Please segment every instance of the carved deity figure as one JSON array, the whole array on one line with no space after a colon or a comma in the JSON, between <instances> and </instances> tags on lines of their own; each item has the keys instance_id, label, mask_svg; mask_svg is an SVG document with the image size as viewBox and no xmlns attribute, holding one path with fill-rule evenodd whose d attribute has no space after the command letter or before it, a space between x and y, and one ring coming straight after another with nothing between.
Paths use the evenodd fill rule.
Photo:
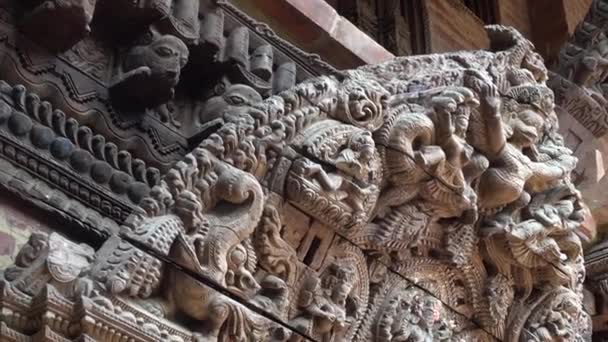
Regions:
<instances>
[{"instance_id":1,"label":"carved deity figure","mask_svg":"<svg viewBox=\"0 0 608 342\"><path fill-rule=\"evenodd\" d=\"M484 211L495 210L499 211L488 226L502 226L509 220L512 213L528 204L530 200L529 189L538 192L548 188L555 182L567 175L576 166L576 158L564 153L555 163L536 161L531 160L524 152L537 144L546 126L546 120L538 113L530 109L518 110L506 126L501 111L501 102L495 87L487 84L482 86L482 103L480 110L484 127L475 126L475 130L485 130L487 135L478 142L479 137L472 137L475 146L483 151L490 163L490 168L481 175L479 183L479 202ZM533 93L538 89L531 85L529 91Z\"/></svg>"},{"instance_id":2,"label":"carved deity figure","mask_svg":"<svg viewBox=\"0 0 608 342\"><path fill-rule=\"evenodd\" d=\"M403 290L390 299L387 305L382 308L381 314L376 324L377 328L374 341L381 342L420 342L443 341L450 341L452 336L452 323L445 318L445 313L442 307L442 303L438 300L413 288Z\"/></svg>"},{"instance_id":3,"label":"carved deity figure","mask_svg":"<svg viewBox=\"0 0 608 342\"><path fill-rule=\"evenodd\" d=\"M373 173L379 166L375 150L375 145L370 132L356 132L349 136L345 146L339 147L335 150L336 146L305 146L310 149L310 153L323 161L335 167L336 172L327 173L320 164L304 159L296 162L299 173L306 177L316 180L323 190L329 192L331 196L348 203L356 215L365 215L364 200L365 196L369 194L368 184L374 177Z\"/></svg>"},{"instance_id":4,"label":"carved deity figure","mask_svg":"<svg viewBox=\"0 0 608 342\"><path fill-rule=\"evenodd\" d=\"M175 87L179 82L181 70L188 61L189 52L186 46L179 38L169 35L160 35L156 33L152 33L151 41L131 48L127 53L122 63L121 70L112 83L110 93L113 103L118 107L130 110L141 110L150 109L164 105L174 97ZM164 117L167 111L159 111L162 121L168 121L172 118Z\"/></svg>"},{"instance_id":5,"label":"carved deity figure","mask_svg":"<svg viewBox=\"0 0 608 342\"><path fill-rule=\"evenodd\" d=\"M322 342L335 342L343 334L353 318L350 311L356 300L351 294L355 272L351 269L332 262L321 278L309 278L302 292L298 304L301 313L289 323L295 328L308 336L319 336ZM289 342L297 342L304 341L303 336L292 334Z\"/></svg>"}]
</instances>

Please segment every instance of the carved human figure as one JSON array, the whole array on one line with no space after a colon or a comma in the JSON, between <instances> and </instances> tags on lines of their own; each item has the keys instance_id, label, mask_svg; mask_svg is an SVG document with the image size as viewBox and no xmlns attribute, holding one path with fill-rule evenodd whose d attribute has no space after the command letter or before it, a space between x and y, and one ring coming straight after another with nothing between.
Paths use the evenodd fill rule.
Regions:
<instances>
[{"instance_id":1,"label":"carved human figure","mask_svg":"<svg viewBox=\"0 0 608 342\"><path fill-rule=\"evenodd\" d=\"M121 71L113 81L109 91L115 105L129 110L137 110L150 109L164 105L173 98L175 92L174 88L179 81L181 70L188 61L189 53L187 46L179 39L170 35L160 35L152 32L151 40L145 44L132 47L127 53L122 63ZM168 111L159 111L162 121L170 121L169 117L162 117L163 113L168 113Z\"/></svg>"},{"instance_id":2,"label":"carved human figure","mask_svg":"<svg viewBox=\"0 0 608 342\"><path fill-rule=\"evenodd\" d=\"M571 75L572 81L586 89L590 96L596 100L601 105L606 105L608 102L605 98L601 84L605 81L608 74L608 39L603 32L596 39L595 43L581 56Z\"/></svg>"},{"instance_id":3,"label":"carved human figure","mask_svg":"<svg viewBox=\"0 0 608 342\"><path fill-rule=\"evenodd\" d=\"M323 342L334 342L348 327L353 313L351 308L355 306L351 292L354 285L354 271L350 265L341 265L332 262L320 279L315 277L309 278L304 285L298 305L301 311L299 315L289 322L294 328L309 336L319 336ZM299 342L304 341L303 336L292 334L289 342Z\"/></svg>"},{"instance_id":4,"label":"carved human figure","mask_svg":"<svg viewBox=\"0 0 608 342\"><path fill-rule=\"evenodd\" d=\"M479 185L479 202L484 210L495 208L503 208L489 224L489 226L502 227L509 219L514 210L524 207L530 200L530 196L526 189L530 187L537 191L541 191L554 181L563 177L575 167L576 158L566 158L560 163L549 163L535 162L521 152L525 149L534 146L538 141L543 132L544 120L539 114L531 110L524 110L516 113L509 126L505 125L501 109L501 101L496 87L490 84L484 84L481 90L481 104L480 111L484 127L475 126L475 130L485 130L484 137L480 143L477 137L472 138L476 141L475 147L481 149L490 162L490 168L481 175ZM510 130L510 137L506 138Z\"/></svg>"},{"instance_id":5,"label":"carved human figure","mask_svg":"<svg viewBox=\"0 0 608 342\"><path fill-rule=\"evenodd\" d=\"M321 165L308 159L303 159L295 162L297 172L308 178L316 180L323 190L329 192L332 197L345 202L352 208L355 216L365 216L364 199L371 191L369 182L373 182L375 172L379 166L374 142L370 133L366 131L352 133L348 138L345 146L335 151L330 151L322 146L315 146L310 148L312 154L318 154L314 156L335 167L337 172L326 172ZM322 144L328 142L323 140Z\"/></svg>"},{"instance_id":6,"label":"carved human figure","mask_svg":"<svg viewBox=\"0 0 608 342\"><path fill-rule=\"evenodd\" d=\"M416 342L449 341L452 336L452 324L444 317L445 313L439 300L414 289L408 288L392 294L387 304L382 309L376 323L376 331L374 341L381 342Z\"/></svg>"},{"instance_id":7,"label":"carved human figure","mask_svg":"<svg viewBox=\"0 0 608 342\"><path fill-rule=\"evenodd\" d=\"M302 312L301 314L289 322L295 329L305 334L309 335L315 332L325 335L330 333L336 318L333 308L322 292L321 281L319 278L309 278L306 282L300 294L298 306L301 308ZM298 335L292 334L289 342L300 342L304 341L304 337Z\"/></svg>"}]
</instances>

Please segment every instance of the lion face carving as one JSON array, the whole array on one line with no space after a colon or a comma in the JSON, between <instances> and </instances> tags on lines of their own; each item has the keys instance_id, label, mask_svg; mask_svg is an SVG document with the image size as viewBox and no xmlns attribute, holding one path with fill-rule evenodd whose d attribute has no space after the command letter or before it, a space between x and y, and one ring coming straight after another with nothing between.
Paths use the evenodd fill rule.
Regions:
<instances>
[{"instance_id":1,"label":"lion face carving","mask_svg":"<svg viewBox=\"0 0 608 342\"><path fill-rule=\"evenodd\" d=\"M154 36L151 42L133 47L126 55L122 65L122 73L115 80L110 90L114 103L120 107L134 107L128 109L138 109L153 108L166 103L174 97L174 88L179 82L181 70L188 62L189 52L186 44L176 37L170 35Z\"/></svg>"},{"instance_id":2,"label":"lion face carving","mask_svg":"<svg viewBox=\"0 0 608 342\"><path fill-rule=\"evenodd\" d=\"M140 67L149 67L151 74L167 81L170 85L175 86L179 80L181 69L188 63L189 52L186 45L179 39L173 36L165 35L154 40L148 45L137 46L130 50L124 63L124 71L126 72L134 70Z\"/></svg>"}]
</instances>

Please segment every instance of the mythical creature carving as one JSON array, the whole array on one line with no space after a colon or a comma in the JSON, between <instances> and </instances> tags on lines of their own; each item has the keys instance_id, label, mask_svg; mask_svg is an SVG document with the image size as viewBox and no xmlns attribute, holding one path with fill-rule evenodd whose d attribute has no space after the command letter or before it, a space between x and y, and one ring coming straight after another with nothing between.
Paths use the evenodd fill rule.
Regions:
<instances>
[{"instance_id":1,"label":"mythical creature carving","mask_svg":"<svg viewBox=\"0 0 608 342\"><path fill-rule=\"evenodd\" d=\"M169 35L161 35L153 31L145 40L149 40L131 48L125 55L120 72L116 77L110 88L110 92L113 102L119 107L134 110L150 109L164 105L175 96L175 87L179 81L181 70L188 61L189 53L187 47L179 38ZM158 110L161 120L168 121L172 118L166 116L167 110Z\"/></svg>"},{"instance_id":2,"label":"mythical creature carving","mask_svg":"<svg viewBox=\"0 0 608 342\"><path fill-rule=\"evenodd\" d=\"M223 113L234 113L237 109L234 107L247 107L262 101L262 98L258 92L249 86L240 84L234 84L227 87L224 92L208 99L197 114L198 122L203 125L218 119L222 119Z\"/></svg>"},{"instance_id":3,"label":"mythical creature carving","mask_svg":"<svg viewBox=\"0 0 608 342\"><path fill-rule=\"evenodd\" d=\"M556 286L562 285L575 290L579 287L578 270L582 252L581 243L576 233L576 229L584 217L581 213L582 209L579 202L580 194L570 186L563 185L535 196L523 215L520 222L509 226L503 231L485 240L486 247L490 257L496 264L502 274L513 276L519 289L523 289L528 296L536 284L550 283Z\"/></svg>"}]
</instances>

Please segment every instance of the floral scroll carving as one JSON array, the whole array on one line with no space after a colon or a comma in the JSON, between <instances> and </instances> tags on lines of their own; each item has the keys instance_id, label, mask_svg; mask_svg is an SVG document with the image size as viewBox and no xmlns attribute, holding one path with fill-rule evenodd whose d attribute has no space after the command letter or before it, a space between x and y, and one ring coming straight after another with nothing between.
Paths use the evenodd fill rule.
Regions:
<instances>
[{"instance_id":1,"label":"floral scroll carving","mask_svg":"<svg viewBox=\"0 0 608 342\"><path fill-rule=\"evenodd\" d=\"M75 279L87 289L77 297L47 278L41 280L47 290L54 288L58 297L89 303L86 309L105 308L104 314L90 319L117 322L126 318L133 330L118 328L113 331L128 336L162 336L178 341L408 341L579 341L588 340L589 318L582 309L582 249L576 231L582 219L581 198L569 179L577 160L558 135L553 93L546 87L547 70L531 44L512 28L487 26L493 50L408 57L344 72L341 78L330 76L315 77L262 100L255 87L231 85L201 111L200 120L219 123L216 129L180 161L174 164L129 218L121 232L110 237L93 257L85 247L67 249L76 256L83 254ZM33 251L56 238L34 237L21 254L37 261L16 263L18 269L40 278L33 265L55 259ZM130 83L142 75L155 75L152 63L136 51L121 82ZM4 273L4 303L16 303L19 299L39 295L14 283L13 271ZM254 53L252 73L266 78L271 54L264 47ZM15 320L5 326L18 335L32 332ZM172 40L163 35L159 48L170 44ZM30 307L22 306L12 311L26 314ZM143 50L155 53L156 40ZM172 84L161 90L170 95ZM128 86L134 91L150 89Z\"/></svg>"}]
</instances>

